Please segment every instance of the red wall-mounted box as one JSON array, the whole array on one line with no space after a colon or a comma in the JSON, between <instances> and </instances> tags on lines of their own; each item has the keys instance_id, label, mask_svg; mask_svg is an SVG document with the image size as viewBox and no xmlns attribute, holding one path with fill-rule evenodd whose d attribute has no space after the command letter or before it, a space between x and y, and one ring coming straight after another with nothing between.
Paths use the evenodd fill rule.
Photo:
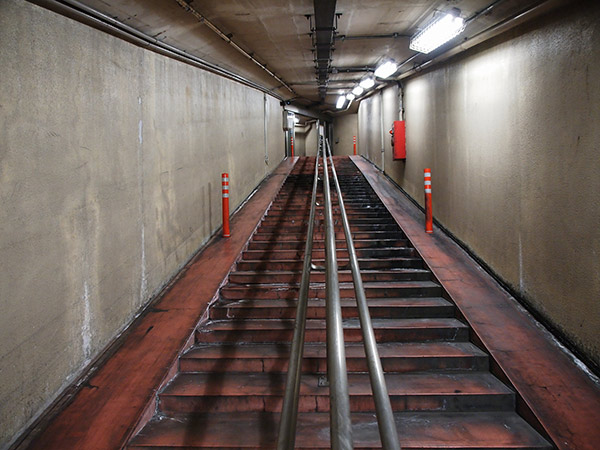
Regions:
<instances>
[{"instance_id":1,"label":"red wall-mounted box","mask_svg":"<svg viewBox=\"0 0 600 450\"><path fill-rule=\"evenodd\" d=\"M406 160L406 148L405 125L405 121L394 121L393 126L392 141L393 139L393 160Z\"/></svg>"}]
</instances>

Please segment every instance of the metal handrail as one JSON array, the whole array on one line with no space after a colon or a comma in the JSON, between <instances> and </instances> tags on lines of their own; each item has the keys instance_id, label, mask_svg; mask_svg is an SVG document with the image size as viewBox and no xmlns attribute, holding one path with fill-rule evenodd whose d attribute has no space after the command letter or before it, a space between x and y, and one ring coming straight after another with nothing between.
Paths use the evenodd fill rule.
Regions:
<instances>
[{"instance_id":1,"label":"metal handrail","mask_svg":"<svg viewBox=\"0 0 600 450\"><path fill-rule=\"evenodd\" d=\"M327 364L330 389L330 439L332 450L352 450L353 448L348 382L344 343L340 298L335 236L327 162L321 140L320 145L323 149L323 177L326 229L325 241L326 271L326 316L327 338Z\"/></svg>"},{"instance_id":2,"label":"metal handrail","mask_svg":"<svg viewBox=\"0 0 600 450\"><path fill-rule=\"evenodd\" d=\"M299 395L302 361L305 337L305 330L312 258L314 224L319 167L319 153L317 153L315 164L315 172L314 176L309 220L303 268L291 350L284 398L279 428L277 450L294 450L295 441Z\"/></svg>"},{"instance_id":3,"label":"metal handrail","mask_svg":"<svg viewBox=\"0 0 600 450\"><path fill-rule=\"evenodd\" d=\"M363 284L356 253L336 171L334 165L329 143L326 139L327 152L331 160L331 167L338 197L338 201L346 240L353 280L359 317L373 394L382 446L386 450L400 450L400 445L387 389L370 316ZM328 158L325 154L324 161Z\"/></svg>"},{"instance_id":4,"label":"metal handrail","mask_svg":"<svg viewBox=\"0 0 600 450\"><path fill-rule=\"evenodd\" d=\"M382 445L384 450L400 450L396 428L369 312L355 249L337 175L328 141L319 136L319 148L316 158L307 238L297 311L279 430L277 450L293 450L295 443L301 372L311 271L313 239L317 187L319 178L319 158L322 157L325 225L326 316L327 338L327 368L330 390L330 441L332 450L353 450L353 445L348 382L343 333L335 234L327 157L329 155L333 177L336 188L356 295L357 306L362 333Z\"/></svg>"}]
</instances>

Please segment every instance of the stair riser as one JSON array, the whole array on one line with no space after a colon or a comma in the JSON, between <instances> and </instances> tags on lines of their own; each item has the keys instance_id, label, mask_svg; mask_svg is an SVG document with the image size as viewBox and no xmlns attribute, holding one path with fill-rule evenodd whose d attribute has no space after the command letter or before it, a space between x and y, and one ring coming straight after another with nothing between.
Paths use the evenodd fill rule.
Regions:
<instances>
[{"instance_id":1,"label":"stair riser","mask_svg":"<svg viewBox=\"0 0 600 450\"><path fill-rule=\"evenodd\" d=\"M238 359L220 358L216 359L184 358L180 359L180 372L214 372L218 373L235 372L241 372L250 373L257 372L286 373L288 368L288 354L281 358L250 358ZM383 370L387 373L395 372L400 373L406 373L433 370L467 370L478 371L487 370L489 366L487 357L438 357L392 358L381 357ZM305 358L302 363L302 371L310 373L327 373L327 358ZM348 373L361 372L368 372L366 358L356 358L346 357Z\"/></svg>"},{"instance_id":2,"label":"stair riser","mask_svg":"<svg viewBox=\"0 0 600 450\"><path fill-rule=\"evenodd\" d=\"M233 318L238 319L295 319L296 315L296 307L254 308L250 306L245 308L235 307L228 308L224 307L213 308L210 312L211 319L216 320L220 320ZM454 305L440 306L418 307L412 306L403 308L396 306L389 307L375 306L368 307L371 318L441 318L445 317L449 318L453 317L454 311ZM319 307L309 307L307 310L307 319L324 319L326 315L325 306ZM356 307L342 307L342 314L343 318L358 318L358 311Z\"/></svg>"},{"instance_id":3,"label":"stair riser","mask_svg":"<svg viewBox=\"0 0 600 450\"><path fill-rule=\"evenodd\" d=\"M449 328L426 327L428 328L404 329L374 329L375 336L378 343L389 342L402 342L451 341L468 341L468 328ZM196 331L196 343L226 343L243 342L266 343L290 343L292 338L292 330L254 330L233 329L229 330L213 330L209 332ZM323 329L307 329L305 342L325 342L327 332ZM358 329L344 329L344 336L345 342L362 342L362 332Z\"/></svg>"},{"instance_id":4,"label":"stair riser","mask_svg":"<svg viewBox=\"0 0 600 450\"><path fill-rule=\"evenodd\" d=\"M258 242L275 242L296 241L305 239L305 233L297 232L291 232L290 230L282 229L275 232L268 233L258 232L253 236L253 241ZM400 231L381 231L375 232L361 231L357 231L352 233L353 240L403 239L406 239L405 235ZM313 236L313 240L325 240L325 232L315 232ZM337 231L335 234L336 241L340 241L345 239L345 235L343 231Z\"/></svg>"},{"instance_id":5,"label":"stair riser","mask_svg":"<svg viewBox=\"0 0 600 450\"><path fill-rule=\"evenodd\" d=\"M238 261L236 269L240 271L302 271L303 265L302 261L275 262L266 260L267 261ZM423 269L423 264L421 260L414 258L408 258L406 259L380 260L359 260L359 266L361 270L375 270L373 269L389 270L405 268ZM342 259L338 261L338 266L342 268L348 265L348 260ZM313 259L313 263L317 265L323 265L325 261Z\"/></svg>"},{"instance_id":6,"label":"stair riser","mask_svg":"<svg viewBox=\"0 0 600 450\"><path fill-rule=\"evenodd\" d=\"M513 394L492 394L472 395L468 394L408 395L398 395L390 394L390 400L392 408L395 412L408 411L468 412L473 411L508 411L515 408L515 399ZM161 412L165 414L182 414L206 412L249 412L254 411L277 412L281 411L283 397L279 395L200 396L193 396L159 395L159 407ZM301 390L299 401L299 412L329 412L330 408L328 389L323 387L323 393L319 395L303 395ZM352 412L368 412L376 410L371 395L350 395L350 408ZM217 377L214 383L219 383Z\"/></svg>"},{"instance_id":7,"label":"stair riser","mask_svg":"<svg viewBox=\"0 0 600 450\"><path fill-rule=\"evenodd\" d=\"M281 288L246 287L248 288L223 288L221 291L221 299L226 300L276 299L293 300L298 299L299 289ZM389 298L422 297L437 297L442 295L442 289L439 287L407 287L403 288L399 287L389 288L370 288L366 287L365 291L367 298L381 298L385 297ZM313 298L326 299L326 292L325 288L319 289L310 288L309 293L309 298ZM340 298L355 298L354 288L340 288Z\"/></svg>"},{"instance_id":8,"label":"stair riser","mask_svg":"<svg viewBox=\"0 0 600 450\"><path fill-rule=\"evenodd\" d=\"M306 206L306 209L293 210L289 211L283 210L270 210L263 220L263 224L268 221L279 222L290 219L308 221L310 214L310 208ZM392 216L385 210L372 210L367 210L352 212L347 211L348 220L352 223L356 220L368 219L369 220L394 220ZM324 210L315 210L315 220L324 220Z\"/></svg>"},{"instance_id":9,"label":"stair riser","mask_svg":"<svg viewBox=\"0 0 600 450\"><path fill-rule=\"evenodd\" d=\"M271 273L257 272L250 274L240 273L233 272L228 279L231 284L256 284L279 283L285 283L300 284L302 276L301 272L292 273L288 274L275 272ZM391 272L377 272L373 273L363 272L361 276L363 282L408 281L427 281L431 279L431 272L412 272L399 272L395 273ZM311 283L324 283L326 278L325 273L312 271L310 279ZM340 283L349 283L353 282L352 273L341 271L338 274Z\"/></svg>"},{"instance_id":10,"label":"stair riser","mask_svg":"<svg viewBox=\"0 0 600 450\"><path fill-rule=\"evenodd\" d=\"M249 250L278 250L282 249L289 250L305 250L306 241L272 242L264 242L251 241L248 247ZM356 249L365 248L369 248L371 249L385 247L409 247L409 240L396 239L398 240L354 240L354 246ZM313 249L323 249L325 245L324 240L313 240ZM346 249L346 243L344 239L343 241L336 241L336 249Z\"/></svg>"},{"instance_id":11,"label":"stair riser","mask_svg":"<svg viewBox=\"0 0 600 450\"><path fill-rule=\"evenodd\" d=\"M309 225L303 225L289 224L280 224L275 226L263 225L259 226L256 232L263 233L272 233L285 232L306 234ZM392 232L400 230L397 224L388 224L390 225L382 224L350 224L351 231L356 232L361 232L384 231ZM314 232L325 232L325 223L319 223L314 226ZM341 221L337 221L333 228L337 232L343 232Z\"/></svg>"},{"instance_id":12,"label":"stair riser","mask_svg":"<svg viewBox=\"0 0 600 450\"><path fill-rule=\"evenodd\" d=\"M305 217L292 215L293 216L284 216L272 218L268 216L261 222L261 226L275 227L286 226L284 227L292 226L303 227L308 225L309 217ZM378 226L383 225L387 226L390 225L398 226L392 217L363 217L356 215L348 219L351 226L356 225ZM318 216L317 215L315 225L324 225L324 216ZM341 223L341 217L338 218L334 217L334 221Z\"/></svg>"},{"instance_id":13,"label":"stair riser","mask_svg":"<svg viewBox=\"0 0 600 450\"><path fill-rule=\"evenodd\" d=\"M295 259L304 260L304 250L251 250L243 252L242 260L269 260L273 261ZM382 249L377 248L371 249L356 249L357 258L381 258L390 257L394 258L409 257L417 257L416 251L411 248L400 248ZM325 259L325 249L313 249L312 254L312 259ZM338 258L348 258L348 252L344 249L337 249L336 254Z\"/></svg>"}]
</instances>

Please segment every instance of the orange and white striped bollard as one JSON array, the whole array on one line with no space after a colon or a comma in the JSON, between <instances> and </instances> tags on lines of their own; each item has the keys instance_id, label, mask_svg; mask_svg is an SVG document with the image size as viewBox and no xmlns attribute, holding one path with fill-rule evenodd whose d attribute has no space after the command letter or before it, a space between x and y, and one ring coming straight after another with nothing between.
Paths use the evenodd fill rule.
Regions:
<instances>
[{"instance_id":1,"label":"orange and white striped bollard","mask_svg":"<svg viewBox=\"0 0 600 450\"><path fill-rule=\"evenodd\" d=\"M229 177L228 173L222 173L222 204L223 226L223 237L227 238L230 237L229 211Z\"/></svg>"},{"instance_id":2,"label":"orange and white striped bollard","mask_svg":"<svg viewBox=\"0 0 600 450\"><path fill-rule=\"evenodd\" d=\"M356 144L356 136L353 136L353 145L354 155L357 155Z\"/></svg>"},{"instance_id":3,"label":"orange and white striped bollard","mask_svg":"<svg viewBox=\"0 0 600 450\"><path fill-rule=\"evenodd\" d=\"M424 171L424 179L425 201L425 213L426 217L425 226L425 233L433 233L432 207L432 200L431 177L431 170L427 167Z\"/></svg>"},{"instance_id":4,"label":"orange and white striped bollard","mask_svg":"<svg viewBox=\"0 0 600 450\"><path fill-rule=\"evenodd\" d=\"M290 136L291 142L291 156L294 157L294 139L293 135Z\"/></svg>"}]
</instances>

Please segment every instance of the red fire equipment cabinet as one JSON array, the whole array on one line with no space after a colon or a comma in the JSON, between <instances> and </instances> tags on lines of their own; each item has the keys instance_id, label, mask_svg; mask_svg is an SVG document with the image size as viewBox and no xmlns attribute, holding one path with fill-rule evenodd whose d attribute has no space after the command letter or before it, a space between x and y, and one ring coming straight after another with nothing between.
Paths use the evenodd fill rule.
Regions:
<instances>
[{"instance_id":1,"label":"red fire equipment cabinet","mask_svg":"<svg viewBox=\"0 0 600 450\"><path fill-rule=\"evenodd\" d=\"M391 142L393 153L393 160L406 160L406 150L405 127L405 121L393 121L393 127L390 131L391 137Z\"/></svg>"}]
</instances>

